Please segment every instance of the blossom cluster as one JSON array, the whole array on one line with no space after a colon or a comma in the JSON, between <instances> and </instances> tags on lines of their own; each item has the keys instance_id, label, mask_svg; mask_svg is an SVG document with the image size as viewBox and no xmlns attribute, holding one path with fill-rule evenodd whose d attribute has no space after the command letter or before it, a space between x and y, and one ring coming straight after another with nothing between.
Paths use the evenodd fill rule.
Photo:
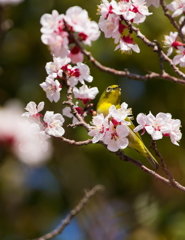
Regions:
<instances>
[{"instance_id":1,"label":"blossom cluster","mask_svg":"<svg viewBox=\"0 0 185 240\"><path fill-rule=\"evenodd\" d=\"M172 54L173 50L174 49L175 49L177 54L173 59L173 64L177 65L178 63L180 66L181 67L185 67L185 44L177 40L178 38L178 32L170 32L170 35L166 35L164 41L165 47L168 47L167 56L170 56Z\"/></svg>"},{"instance_id":2,"label":"blossom cluster","mask_svg":"<svg viewBox=\"0 0 185 240\"><path fill-rule=\"evenodd\" d=\"M173 59L173 64L175 65L179 64L181 68L182 67L185 67L185 44L180 41L178 41L178 32L170 32L170 34L165 36L165 40L164 41L165 47L168 47L167 56L169 56L172 54L173 50L174 49L175 49L177 54ZM167 5L167 9L168 9L173 12L172 17L174 17L175 18L180 16L180 17L179 21L180 27L183 22L185 18L184 16L185 6L185 1L183 0L179 0L177 1L173 1L169 4ZM181 31L184 36L185 33L185 28L184 23L181 28Z\"/></svg>"},{"instance_id":3,"label":"blossom cluster","mask_svg":"<svg viewBox=\"0 0 185 240\"><path fill-rule=\"evenodd\" d=\"M97 87L92 88L88 88L86 84L85 86L85 81L88 82L92 82L93 78L90 74L90 72L89 67L85 64L79 62L73 67L69 64L71 60L70 58L66 57L63 58L59 57L54 57L52 62L48 62L46 65L46 71L48 75L46 78L45 82L41 83L40 85L46 93L47 98L51 101L58 102L60 98L60 92L66 79L68 79L69 84L72 88L78 84L79 83L83 84L81 85L83 86L79 89L75 87L73 90L74 94L74 97L86 103L91 100L94 99L98 91Z\"/></svg>"},{"instance_id":4,"label":"blossom cluster","mask_svg":"<svg viewBox=\"0 0 185 240\"><path fill-rule=\"evenodd\" d=\"M120 108L118 110L113 104L109 109L109 113L105 118L102 113L97 115L93 117L91 129L88 134L93 137L92 142L95 143L101 140L105 144L107 145L107 149L108 149L113 152L114 152L120 149L124 149L128 146L129 142L127 138L129 131L128 125L130 125L130 123L128 119L128 117L132 114L131 109L128 109L128 105L126 103L122 103Z\"/></svg>"},{"instance_id":5,"label":"blossom cluster","mask_svg":"<svg viewBox=\"0 0 185 240\"><path fill-rule=\"evenodd\" d=\"M134 42L130 31L126 31L128 28L124 21L125 20L130 21L137 24L143 23L145 21L146 17L152 14L148 10L145 0L129 0L125 1L119 0L118 2L114 0L109 1L107 0L102 0L102 3L98 7L98 13L101 15L99 21L99 28L103 31L106 38L113 38L115 44L118 44L115 49L115 50L119 49L123 52L129 52L132 50L138 53L140 52L138 45ZM152 4L156 7L158 7L160 1L148 1L148 6Z\"/></svg>"},{"instance_id":6,"label":"blossom cluster","mask_svg":"<svg viewBox=\"0 0 185 240\"><path fill-rule=\"evenodd\" d=\"M41 39L43 43L49 46L51 53L55 57L70 57L72 62L76 63L77 62L83 62L83 55L79 48L71 38L66 30L66 28L72 32L77 34L77 39L87 45L91 45L91 42L97 40L100 35L100 30L99 32L98 24L94 21L89 20L87 11L83 9L78 6L75 6L68 9L65 14L60 14L55 10L52 11L52 14L44 14L41 18L40 22L42 26L41 31L42 34Z\"/></svg>"},{"instance_id":7,"label":"blossom cluster","mask_svg":"<svg viewBox=\"0 0 185 240\"><path fill-rule=\"evenodd\" d=\"M182 133L180 132L181 122L179 119L172 119L172 117L170 113L162 113L162 112L157 114L156 117L150 112L148 115L146 115L142 113L138 114L137 118L136 119L139 125L133 130L136 132L138 132L140 130L144 131L141 133L143 134L146 132L151 135L152 139L154 140L158 140L163 138L163 136L169 136L171 140L172 143L176 145L179 145L178 142L181 138L182 137Z\"/></svg>"}]
</instances>

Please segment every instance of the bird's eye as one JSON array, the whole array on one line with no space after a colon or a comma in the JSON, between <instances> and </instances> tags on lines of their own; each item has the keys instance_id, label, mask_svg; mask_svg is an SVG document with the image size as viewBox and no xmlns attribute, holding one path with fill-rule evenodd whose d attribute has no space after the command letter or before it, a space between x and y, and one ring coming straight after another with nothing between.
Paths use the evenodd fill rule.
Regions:
<instances>
[{"instance_id":1,"label":"bird's eye","mask_svg":"<svg viewBox=\"0 0 185 240\"><path fill-rule=\"evenodd\" d=\"M110 92L111 88L112 87L107 87L106 92Z\"/></svg>"}]
</instances>

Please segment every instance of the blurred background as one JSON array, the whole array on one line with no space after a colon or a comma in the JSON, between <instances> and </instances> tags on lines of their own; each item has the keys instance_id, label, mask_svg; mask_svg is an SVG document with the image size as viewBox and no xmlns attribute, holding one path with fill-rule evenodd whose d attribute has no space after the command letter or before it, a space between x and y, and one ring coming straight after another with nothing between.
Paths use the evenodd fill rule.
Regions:
<instances>
[{"instance_id":1,"label":"blurred background","mask_svg":"<svg viewBox=\"0 0 185 240\"><path fill-rule=\"evenodd\" d=\"M22 240L36 238L54 229L72 208L77 204L84 194L84 189L89 189L98 184L105 185L105 191L95 195L77 217L73 219L62 234L53 239L60 240L139 240L143 239L158 240L185 240L185 194L162 184L129 163L123 162L99 144L79 147L69 145L53 138L54 155L45 165L37 167L29 167L8 154L1 159L0 172L0 240ZM96 21L100 18L96 13L99 1L71 0L67 1L57 0L26 0L17 5L0 6L1 29L0 36L0 105L2 106L12 98L21 101L24 108L29 101L37 102L45 101L45 110L61 113L63 107L60 100L57 104L49 102L39 84L46 79L45 63L53 60L47 48L40 40L40 18L45 13L50 13L54 8L60 13L65 13L68 8L77 5L87 10L91 19ZM154 115L160 112L170 112L174 118L181 119L182 123L182 133L185 133L185 86L167 81L156 79L144 82L137 81L111 75L100 71L85 59L85 63L89 65L94 80L90 86L97 86L101 93L108 85L117 84L122 85L122 100L128 103L132 107L134 116L140 112L147 113L151 110ZM127 69L133 73L144 74L148 71L159 71L159 64L157 56L139 40L136 40L141 50L141 54L126 55L114 50L115 46L112 39L106 39L102 33L99 39L86 49L92 52L93 56L104 65L120 70ZM158 141L158 147L164 158L169 169L177 181L185 186L185 141L183 137L179 147L172 145L168 137ZM140 24L140 29L150 40L157 39L162 45L163 35L168 35L170 31L175 31L163 15L161 8L156 9L151 6L150 11L154 12L153 16L149 16L144 24ZM81 128L66 129L66 137L78 140L87 140L87 133ZM127 149L126 154L142 162L150 167L145 159L133 150ZM151 141L149 137L143 136L146 146L150 147ZM166 71L174 75L172 70L166 65ZM94 101L95 107L100 95Z\"/></svg>"}]
</instances>

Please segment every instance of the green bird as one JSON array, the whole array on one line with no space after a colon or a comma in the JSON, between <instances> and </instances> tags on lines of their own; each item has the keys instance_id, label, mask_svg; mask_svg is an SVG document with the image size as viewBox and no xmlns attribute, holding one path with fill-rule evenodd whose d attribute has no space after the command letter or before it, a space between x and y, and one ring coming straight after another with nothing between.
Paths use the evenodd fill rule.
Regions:
<instances>
[{"instance_id":1,"label":"green bird","mask_svg":"<svg viewBox=\"0 0 185 240\"><path fill-rule=\"evenodd\" d=\"M109 112L109 108L114 104L117 109L120 108L121 94L121 86L116 85L112 85L112 86L107 87L105 91L102 94L98 102L96 111L97 111L98 114L102 114L101 113L105 116L107 116ZM128 136L129 144L128 146L136 150L143 156L148 159L148 160L150 163L154 168L156 170L158 169L159 165L157 161L150 152L144 144L138 132L135 133L133 130L135 127L131 120L127 116L126 121L130 121L130 125L128 125L129 129L129 134Z\"/></svg>"}]
</instances>

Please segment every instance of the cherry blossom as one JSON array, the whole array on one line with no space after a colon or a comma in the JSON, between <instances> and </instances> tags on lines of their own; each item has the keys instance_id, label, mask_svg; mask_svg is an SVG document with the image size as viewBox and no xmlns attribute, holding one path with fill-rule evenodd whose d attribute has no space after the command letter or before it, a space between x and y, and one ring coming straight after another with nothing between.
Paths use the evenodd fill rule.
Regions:
<instances>
[{"instance_id":1,"label":"cherry blossom","mask_svg":"<svg viewBox=\"0 0 185 240\"><path fill-rule=\"evenodd\" d=\"M132 111L130 107L128 110L128 104L124 102L123 102L120 107L120 108L117 109L113 104L109 109L109 117L113 117L116 121L120 123L121 122L127 125L130 125L130 122L126 121L125 119L131 115L132 115Z\"/></svg>"},{"instance_id":2,"label":"cherry blossom","mask_svg":"<svg viewBox=\"0 0 185 240\"><path fill-rule=\"evenodd\" d=\"M136 14L135 12L131 10L132 6L132 2L130 1L119 1L116 6L115 4L112 10L112 12L116 14L116 15L120 15L126 20L130 20L135 18Z\"/></svg>"},{"instance_id":3,"label":"cherry blossom","mask_svg":"<svg viewBox=\"0 0 185 240\"><path fill-rule=\"evenodd\" d=\"M48 62L45 67L46 69L46 71L51 79L52 78L62 77L63 73L63 71L62 67L63 67L72 61L71 60L71 59L67 57L62 58L60 57L54 57L53 60L53 62Z\"/></svg>"},{"instance_id":4,"label":"cherry blossom","mask_svg":"<svg viewBox=\"0 0 185 240\"><path fill-rule=\"evenodd\" d=\"M103 16L100 17L99 21L99 25L100 29L104 32L105 36L105 38L109 38L111 37L115 39L115 43L118 43L120 38L119 26L120 18L120 17L114 14L110 14L105 20Z\"/></svg>"},{"instance_id":5,"label":"cherry blossom","mask_svg":"<svg viewBox=\"0 0 185 240\"><path fill-rule=\"evenodd\" d=\"M42 24L41 33L48 34L52 33L57 30L58 26L58 22L61 18L61 17L58 12L57 10L53 10L52 13L53 14L47 14L47 13L43 15L42 16L40 20L41 26Z\"/></svg>"},{"instance_id":6,"label":"cherry blossom","mask_svg":"<svg viewBox=\"0 0 185 240\"><path fill-rule=\"evenodd\" d=\"M183 46L179 46L177 52L180 53L173 58L173 62L175 65L179 64L181 68L182 67L185 67L185 48Z\"/></svg>"},{"instance_id":7,"label":"cherry blossom","mask_svg":"<svg viewBox=\"0 0 185 240\"><path fill-rule=\"evenodd\" d=\"M40 85L46 93L47 98L52 102L55 101L53 102L58 102L58 101L60 98L60 93L61 89L62 89L60 84L58 80L53 80L53 78L47 77L45 81L46 82L41 83Z\"/></svg>"},{"instance_id":8,"label":"cherry blossom","mask_svg":"<svg viewBox=\"0 0 185 240\"><path fill-rule=\"evenodd\" d=\"M98 14L102 16L104 18L108 18L109 14L112 14L113 12L113 8L114 10L116 6L117 8L117 2L114 0L113 0L110 2L107 0L102 0L100 5L98 5Z\"/></svg>"},{"instance_id":9,"label":"cherry blossom","mask_svg":"<svg viewBox=\"0 0 185 240\"><path fill-rule=\"evenodd\" d=\"M45 114L43 119L44 121L45 127L46 125L45 131L48 135L56 137L61 137L65 132L64 128L62 126L64 122L64 119L62 115L58 113L56 114L55 115L53 111L47 111Z\"/></svg>"},{"instance_id":10,"label":"cherry blossom","mask_svg":"<svg viewBox=\"0 0 185 240\"><path fill-rule=\"evenodd\" d=\"M70 8L66 11L65 19L67 23L72 29L74 32L78 32L79 39L85 44L87 45L91 45L91 41L93 41L97 40L100 35L100 33L97 22L91 21L90 22L87 11L78 6L75 6Z\"/></svg>"},{"instance_id":11,"label":"cherry blossom","mask_svg":"<svg viewBox=\"0 0 185 240\"><path fill-rule=\"evenodd\" d=\"M23 117L33 117L37 119L38 118L40 118L41 114L38 112L41 112L44 108L44 103L43 101L38 104L38 107L35 102L32 101L30 102L26 105L25 111L26 110L28 111L22 114Z\"/></svg>"},{"instance_id":12,"label":"cherry blossom","mask_svg":"<svg viewBox=\"0 0 185 240\"><path fill-rule=\"evenodd\" d=\"M179 145L177 141L178 141L181 139L182 135L179 128L180 128L181 123L180 120L176 119L172 119L172 117L170 113L158 113L156 116L156 118L151 112L147 115L146 115L142 113L138 114L137 118L136 119L139 124L134 130L136 132L142 129L144 134L145 130L151 135L153 140L158 140L163 138L163 136L169 136L171 140L172 143L176 145Z\"/></svg>"},{"instance_id":13,"label":"cherry blossom","mask_svg":"<svg viewBox=\"0 0 185 240\"><path fill-rule=\"evenodd\" d=\"M109 130L108 117L104 117L103 113L99 114L95 116L93 116L92 123L95 126L91 126L91 130L88 133L88 135L93 137L92 142L95 143L101 140L103 140L107 130L108 128Z\"/></svg>"},{"instance_id":14,"label":"cherry blossom","mask_svg":"<svg viewBox=\"0 0 185 240\"><path fill-rule=\"evenodd\" d=\"M98 93L99 92L97 87L89 88L88 87L88 86L84 84L85 85L82 85L79 89L75 87L73 89L74 97L80 100L83 100L81 101L85 104L89 101L95 98Z\"/></svg>"},{"instance_id":15,"label":"cherry blossom","mask_svg":"<svg viewBox=\"0 0 185 240\"><path fill-rule=\"evenodd\" d=\"M128 127L124 125L117 125L116 128L112 122L110 122L109 129L106 133L105 136L103 140L106 145L107 143L107 149L108 149L113 152L115 152L119 150L120 149L124 149L128 146L129 142L127 138L126 137L128 136L129 132Z\"/></svg>"},{"instance_id":16,"label":"cherry blossom","mask_svg":"<svg viewBox=\"0 0 185 240\"><path fill-rule=\"evenodd\" d=\"M173 12L174 12L172 15L172 17L176 17L182 14L185 10L185 0L179 0L177 1L172 1L169 5L168 3L167 8Z\"/></svg>"},{"instance_id":17,"label":"cherry blossom","mask_svg":"<svg viewBox=\"0 0 185 240\"><path fill-rule=\"evenodd\" d=\"M126 52L130 53L132 50L138 53L140 52L140 50L137 44L134 43L132 37L131 39L130 35L126 35L128 36L123 36L120 41L118 45L116 46L115 50L119 49L119 47L122 52Z\"/></svg>"},{"instance_id":18,"label":"cherry blossom","mask_svg":"<svg viewBox=\"0 0 185 240\"><path fill-rule=\"evenodd\" d=\"M93 77L90 75L90 71L88 66L85 64L81 63L77 63L77 66L73 67L71 70L71 75L73 75L69 78L70 86L73 87L79 82L82 84L86 83L84 81L85 79L87 82L91 82L93 81Z\"/></svg>"},{"instance_id":19,"label":"cherry blossom","mask_svg":"<svg viewBox=\"0 0 185 240\"><path fill-rule=\"evenodd\" d=\"M135 18L134 16L133 22L139 24L139 23L143 23L145 20L147 15L148 16L152 14L151 12L150 14L146 5L146 1L144 0L132 0L133 4L132 3L131 12L132 10L135 14Z\"/></svg>"},{"instance_id":20,"label":"cherry blossom","mask_svg":"<svg viewBox=\"0 0 185 240\"><path fill-rule=\"evenodd\" d=\"M77 33L78 40L82 42L87 45L91 45L91 42L97 40L100 35L98 24L96 22L89 20L87 11L78 6L75 6L68 9L65 14L60 14L55 10L52 11L52 14L44 14L41 18L40 22L42 26L41 31L42 34L41 39L44 44L48 45L52 55L55 57L59 57L63 58L67 56L71 56L74 63L78 61L75 59L73 49L74 45L71 49L71 45L76 43L70 39L69 41L69 35L66 29L66 23L68 28L73 32ZM78 53L78 60L80 59L83 60L82 54Z\"/></svg>"},{"instance_id":21,"label":"cherry blossom","mask_svg":"<svg viewBox=\"0 0 185 240\"><path fill-rule=\"evenodd\" d=\"M182 45L183 44L177 41L178 33L179 32L170 32L170 33L169 37L168 35L165 36L165 40L164 41L165 47L169 47L167 54L167 56L170 56L173 51L173 48L176 48L177 50L177 47Z\"/></svg>"}]
</instances>

